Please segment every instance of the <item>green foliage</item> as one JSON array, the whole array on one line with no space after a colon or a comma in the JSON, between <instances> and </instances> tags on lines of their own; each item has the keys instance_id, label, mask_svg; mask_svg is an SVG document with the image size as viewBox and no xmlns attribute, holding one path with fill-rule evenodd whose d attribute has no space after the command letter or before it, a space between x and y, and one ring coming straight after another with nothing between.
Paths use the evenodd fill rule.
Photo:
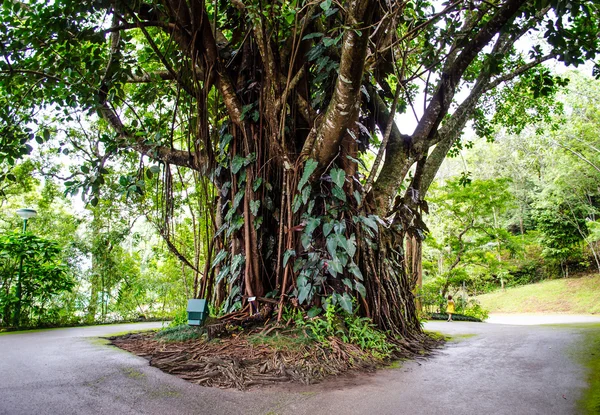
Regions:
<instances>
[{"instance_id":1,"label":"green foliage","mask_svg":"<svg viewBox=\"0 0 600 415\"><path fill-rule=\"evenodd\" d=\"M161 341L168 342L180 342L197 339L201 338L205 336L205 332L202 328L193 326L188 326L187 324L181 325L171 326L160 331L156 333L155 338Z\"/></svg>"},{"instance_id":2,"label":"green foliage","mask_svg":"<svg viewBox=\"0 0 600 415\"><path fill-rule=\"evenodd\" d=\"M185 325L187 326L188 319L187 310L184 308L174 313L171 322L169 325L169 328L173 328Z\"/></svg>"},{"instance_id":3,"label":"green foliage","mask_svg":"<svg viewBox=\"0 0 600 415\"><path fill-rule=\"evenodd\" d=\"M431 233L425 240L425 254L424 268L427 272L427 279L436 281L433 285L444 294L452 287L461 287L463 282L472 287L474 278L481 269L491 275L498 276L505 272L502 260L502 256L513 255L518 248L514 245L510 235L502 226L502 216L511 206L513 199L508 190L509 179L492 179L488 180L474 179L468 184L462 183L459 176L449 180L441 187L433 189L430 201L430 220L432 232L438 234L436 239ZM421 293L427 306L431 306L435 303L433 290L428 288Z\"/></svg>"},{"instance_id":4,"label":"green foliage","mask_svg":"<svg viewBox=\"0 0 600 415\"><path fill-rule=\"evenodd\" d=\"M476 318L484 322L489 316L489 311L483 308L479 302L475 299L471 298L465 301L464 302L463 298L460 296L456 298L456 311L461 314L467 316Z\"/></svg>"},{"instance_id":5,"label":"green foliage","mask_svg":"<svg viewBox=\"0 0 600 415\"><path fill-rule=\"evenodd\" d=\"M314 340L306 335L303 330L295 329L291 329L284 332L275 331L274 334L266 335L258 333L248 336L248 342L252 345L265 345L273 349L280 351L301 351L305 346L309 346Z\"/></svg>"},{"instance_id":6,"label":"green foliage","mask_svg":"<svg viewBox=\"0 0 600 415\"><path fill-rule=\"evenodd\" d=\"M375 357L383 359L390 358L397 349L394 345L389 342L386 334L377 329L370 319L343 312L337 307L330 303L326 308L324 316L312 318L304 319L301 314L295 314L295 321L297 326L306 328L314 339L326 346L329 346L331 337L339 337L343 342L357 345L363 350L371 352Z\"/></svg>"},{"instance_id":7,"label":"green foliage","mask_svg":"<svg viewBox=\"0 0 600 415\"><path fill-rule=\"evenodd\" d=\"M60 261L60 248L56 242L44 239L29 233L11 233L0 236L0 279L0 316L4 322L8 322L14 313L20 311L19 321L15 321L16 324L29 325L44 317L48 310L53 308L53 302L59 296L69 292L73 289L75 283L65 264ZM58 310L51 310L53 314Z\"/></svg>"}]
</instances>

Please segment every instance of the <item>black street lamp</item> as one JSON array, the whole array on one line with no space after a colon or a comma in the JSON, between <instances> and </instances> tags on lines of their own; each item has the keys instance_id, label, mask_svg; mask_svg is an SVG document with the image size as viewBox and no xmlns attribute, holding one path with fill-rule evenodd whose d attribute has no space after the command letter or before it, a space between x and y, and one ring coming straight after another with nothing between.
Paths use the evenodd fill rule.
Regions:
<instances>
[{"instance_id":1,"label":"black street lamp","mask_svg":"<svg viewBox=\"0 0 600 415\"><path fill-rule=\"evenodd\" d=\"M21 255L20 262L17 284L17 288L16 292L18 301L15 308L13 326L18 327L20 323L20 319L22 296L22 284L23 262L23 255ZM27 223L29 219L34 217L38 214L35 210L31 209L20 209L16 211L17 215L23 219L23 234L25 234L27 227Z\"/></svg>"}]
</instances>

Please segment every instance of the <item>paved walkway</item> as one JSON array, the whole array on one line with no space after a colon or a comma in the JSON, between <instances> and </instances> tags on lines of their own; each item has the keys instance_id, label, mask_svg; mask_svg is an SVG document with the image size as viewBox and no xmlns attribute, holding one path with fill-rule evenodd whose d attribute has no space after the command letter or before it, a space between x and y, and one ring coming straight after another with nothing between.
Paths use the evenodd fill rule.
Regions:
<instances>
[{"instance_id":1,"label":"paved walkway","mask_svg":"<svg viewBox=\"0 0 600 415\"><path fill-rule=\"evenodd\" d=\"M569 350L578 343L583 329L579 327L523 326L454 322L430 322L425 328L455 336L455 340L428 359L403 363L400 368L381 370L374 374L352 376L310 387L290 389L282 386L245 392L200 387L164 373L148 365L146 360L103 344L96 336L125 331L156 327L156 323L64 329L15 334L0 335L0 415L61 414L359 414L497 414L518 415L522 414L565 415L576 413L576 401L585 386L583 369L569 358Z\"/></svg>"},{"instance_id":2,"label":"paved walkway","mask_svg":"<svg viewBox=\"0 0 600 415\"><path fill-rule=\"evenodd\" d=\"M486 323L499 324L526 325L564 324L583 323L600 323L600 315L595 315L585 314L581 315L577 314L506 314L496 313L490 315L486 322Z\"/></svg>"}]
</instances>

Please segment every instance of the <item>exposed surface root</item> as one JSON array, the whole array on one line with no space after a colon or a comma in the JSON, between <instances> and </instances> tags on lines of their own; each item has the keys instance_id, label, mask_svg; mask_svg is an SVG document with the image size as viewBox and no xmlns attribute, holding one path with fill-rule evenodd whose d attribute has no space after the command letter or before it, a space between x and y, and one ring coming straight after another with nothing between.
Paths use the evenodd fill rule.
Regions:
<instances>
[{"instance_id":1,"label":"exposed surface root","mask_svg":"<svg viewBox=\"0 0 600 415\"><path fill-rule=\"evenodd\" d=\"M386 362L352 344L347 344L336 338L330 338L328 347L309 339L296 330L285 330L272 333L268 329L258 330L213 340L200 339L171 343L156 340L153 333L131 334L111 339L112 344L116 346L148 359L151 365L188 381L202 385L244 390L254 385L264 385L279 382L291 382L305 384L317 383L327 377L335 376L350 370L372 371ZM412 357L422 355L439 343L427 337L422 344L398 342L399 351L395 357Z\"/></svg>"}]
</instances>

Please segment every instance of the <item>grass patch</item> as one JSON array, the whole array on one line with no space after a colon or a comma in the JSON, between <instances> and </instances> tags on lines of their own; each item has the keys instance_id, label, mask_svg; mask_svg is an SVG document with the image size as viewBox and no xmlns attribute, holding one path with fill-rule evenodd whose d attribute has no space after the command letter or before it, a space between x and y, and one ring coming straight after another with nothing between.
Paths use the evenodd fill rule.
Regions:
<instances>
[{"instance_id":1,"label":"grass patch","mask_svg":"<svg viewBox=\"0 0 600 415\"><path fill-rule=\"evenodd\" d=\"M403 363L406 359L399 359L393 361L388 365L387 365L383 368L388 369L396 369L401 368Z\"/></svg>"},{"instance_id":2,"label":"grass patch","mask_svg":"<svg viewBox=\"0 0 600 415\"><path fill-rule=\"evenodd\" d=\"M145 333L156 332L160 329L143 329L141 330L134 330L124 331L115 333L111 333L106 337L116 337L123 336L129 334L134 334Z\"/></svg>"},{"instance_id":3,"label":"grass patch","mask_svg":"<svg viewBox=\"0 0 600 415\"><path fill-rule=\"evenodd\" d=\"M574 358L585 367L586 371L587 388L583 393L578 403L578 413L585 415L595 415L600 414L600 324L583 324L575 326L579 329L582 329L582 340L572 351ZM570 324L568 327L573 328Z\"/></svg>"},{"instance_id":4,"label":"grass patch","mask_svg":"<svg viewBox=\"0 0 600 415\"><path fill-rule=\"evenodd\" d=\"M134 368L128 367L124 367L126 368L122 368L123 373L129 378L134 379L141 379L145 378L146 375L140 371Z\"/></svg>"},{"instance_id":5,"label":"grass patch","mask_svg":"<svg viewBox=\"0 0 600 415\"><path fill-rule=\"evenodd\" d=\"M425 335L426 334L434 340L437 341L442 341L442 342L448 339L448 337L439 332L434 331L424 330Z\"/></svg>"},{"instance_id":6,"label":"grass patch","mask_svg":"<svg viewBox=\"0 0 600 415\"><path fill-rule=\"evenodd\" d=\"M266 335L260 333L249 335L247 340L251 345L256 346L264 345L278 351L298 351L303 349L303 347L308 346L314 341L305 334L303 330L294 329L296 330L288 330L284 333L276 332L274 334Z\"/></svg>"},{"instance_id":7,"label":"grass patch","mask_svg":"<svg viewBox=\"0 0 600 415\"><path fill-rule=\"evenodd\" d=\"M201 338L205 334L205 330L199 327L184 325L174 327L166 328L156 333L155 338L158 340L165 342L181 342Z\"/></svg>"},{"instance_id":8,"label":"grass patch","mask_svg":"<svg viewBox=\"0 0 600 415\"><path fill-rule=\"evenodd\" d=\"M454 342L458 342L466 340L477 336L477 334L471 333L467 333L465 334L461 334L453 335L448 337L448 340Z\"/></svg>"},{"instance_id":9,"label":"grass patch","mask_svg":"<svg viewBox=\"0 0 600 415\"><path fill-rule=\"evenodd\" d=\"M504 291L499 291L478 296L477 299L483 308L487 309L492 313L556 313L591 314L600 313L600 274L592 274L579 277L545 281L539 283L509 288Z\"/></svg>"},{"instance_id":10,"label":"grass patch","mask_svg":"<svg viewBox=\"0 0 600 415\"><path fill-rule=\"evenodd\" d=\"M44 328L40 329L32 329L14 330L0 331L0 336L6 335L19 334L25 334L41 332L56 330L58 330L61 328Z\"/></svg>"}]
</instances>

